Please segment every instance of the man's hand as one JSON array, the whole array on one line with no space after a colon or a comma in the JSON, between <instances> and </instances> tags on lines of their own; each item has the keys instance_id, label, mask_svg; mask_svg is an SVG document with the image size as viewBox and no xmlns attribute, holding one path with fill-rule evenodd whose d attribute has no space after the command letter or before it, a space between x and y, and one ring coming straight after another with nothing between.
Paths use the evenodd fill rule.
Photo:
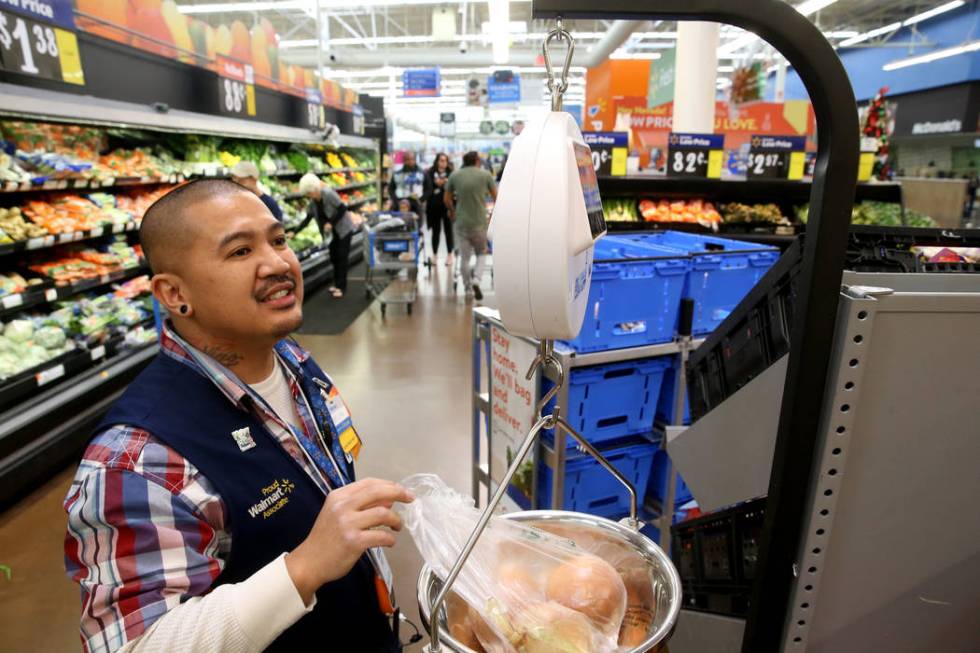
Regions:
<instances>
[{"instance_id":1,"label":"man's hand","mask_svg":"<svg viewBox=\"0 0 980 653\"><path fill-rule=\"evenodd\" d=\"M332 231L333 227L330 223L325 223L323 228L325 232L329 232Z\"/></svg>"},{"instance_id":2,"label":"man's hand","mask_svg":"<svg viewBox=\"0 0 980 653\"><path fill-rule=\"evenodd\" d=\"M442 177L437 177L435 180L435 185L441 187L445 185L447 181L447 179Z\"/></svg>"},{"instance_id":3,"label":"man's hand","mask_svg":"<svg viewBox=\"0 0 980 653\"><path fill-rule=\"evenodd\" d=\"M414 500L414 494L394 482L376 479L364 479L330 492L307 538L285 558L286 566L292 580L306 605L311 603L314 594L322 585L345 576L367 550L376 547L392 547L395 543L395 535L390 531L401 531L402 521L391 508L395 502L407 503Z\"/></svg>"}]
</instances>

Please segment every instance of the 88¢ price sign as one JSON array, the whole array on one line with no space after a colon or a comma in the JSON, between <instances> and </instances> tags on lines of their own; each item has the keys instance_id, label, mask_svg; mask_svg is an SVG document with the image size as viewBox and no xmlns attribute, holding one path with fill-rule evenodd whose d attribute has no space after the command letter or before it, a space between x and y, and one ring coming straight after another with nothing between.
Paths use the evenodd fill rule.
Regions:
<instances>
[{"instance_id":1,"label":"88\u00a2 price sign","mask_svg":"<svg viewBox=\"0 0 980 653\"><path fill-rule=\"evenodd\" d=\"M85 83L75 33L9 12L0 10L0 68L11 73L60 81L81 85Z\"/></svg>"},{"instance_id":2,"label":"88\u00a2 price sign","mask_svg":"<svg viewBox=\"0 0 980 653\"><path fill-rule=\"evenodd\" d=\"M219 111L224 114L239 117L256 117L256 98L254 84L254 72L251 65L241 63L218 55L217 62L219 75L218 80L218 91Z\"/></svg>"}]
</instances>

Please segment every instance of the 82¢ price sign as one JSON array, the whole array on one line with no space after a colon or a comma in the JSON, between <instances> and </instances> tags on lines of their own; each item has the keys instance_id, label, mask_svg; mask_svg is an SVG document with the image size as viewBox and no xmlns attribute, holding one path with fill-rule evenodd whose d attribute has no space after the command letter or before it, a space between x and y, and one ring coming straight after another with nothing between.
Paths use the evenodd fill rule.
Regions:
<instances>
[{"instance_id":1,"label":"82\u00a2 price sign","mask_svg":"<svg viewBox=\"0 0 980 653\"><path fill-rule=\"evenodd\" d=\"M254 72L251 65L244 64L218 55L217 60L219 74L218 81L218 91L219 111L224 114L239 117L256 117L256 98L254 84Z\"/></svg>"},{"instance_id":2,"label":"82\u00a2 price sign","mask_svg":"<svg viewBox=\"0 0 980 653\"><path fill-rule=\"evenodd\" d=\"M720 178L724 149L724 134L700 134L670 133L668 140L667 173L669 177L683 177Z\"/></svg>"},{"instance_id":3,"label":"82\u00a2 price sign","mask_svg":"<svg viewBox=\"0 0 980 653\"><path fill-rule=\"evenodd\" d=\"M81 85L85 83L75 33L5 11L0 11L0 67L8 72Z\"/></svg>"}]
</instances>

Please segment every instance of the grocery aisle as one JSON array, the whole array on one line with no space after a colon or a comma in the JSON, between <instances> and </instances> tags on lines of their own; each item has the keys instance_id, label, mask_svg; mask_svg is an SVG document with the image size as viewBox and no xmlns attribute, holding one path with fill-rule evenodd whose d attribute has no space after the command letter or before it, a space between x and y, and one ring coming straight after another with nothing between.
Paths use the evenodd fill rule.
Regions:
<instances>
[{"instance_id":1,"label":"grocery aisle","mask_svg":"<svg viewBox=\"0 0 980 653\"><path fill-rule=\"evenodd\" d=\"M366 445L358 465L359 478L374 476L398 480L414 472L434 472L460 491L469 493L469 453L470 318L462 299L451 294L449 270L440 264L430 280L424 270L420 277L419 296L412 317L393 309L383 323L376 305L368 309L340 336L303 335L298 338L339 385ZM60 505L74 470L67 469L0 517L0 563L12 567L11 581L0 578L0 631L4 650L57 652L77 650L78 589L64 577L62 545L65 521ZM398 599L410 619L418 621L414 590L420 562L410 538L404 535L390 557L396 575Z\"/></svg>"}]
</instances>

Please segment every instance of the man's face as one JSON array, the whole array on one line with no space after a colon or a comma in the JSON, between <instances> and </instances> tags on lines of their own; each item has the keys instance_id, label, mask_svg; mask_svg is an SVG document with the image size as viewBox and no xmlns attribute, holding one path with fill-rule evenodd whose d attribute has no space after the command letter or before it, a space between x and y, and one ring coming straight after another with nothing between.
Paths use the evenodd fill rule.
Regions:
<instances>
[{"instance_id":1,"label":"man's face","mask_svg":"<svg viewBox=\"0 0 980 653\"><path fill-rule=\"evenodd\" d=\"M296 330L302 323L303 282L301 268L293 251L288 247L283 226L271 216L263 203L254 194L242 192L234 195L209 199L198 204L199 214L191 245L183 256L179 272L194 310L194 319L207 335L236 341L277 340Z\"/></svg>"},{"instance_id":2,"label":"man's face","mask_svg":"<svg viewBox=\"0 0 980 653\"><path fill-rule=\"evenodd\" d=\"M416 163L416 159L415 154L411 152L407 152L405 155L404 164L407 167L415 167Z\"/></svg>"}]
</instances>

